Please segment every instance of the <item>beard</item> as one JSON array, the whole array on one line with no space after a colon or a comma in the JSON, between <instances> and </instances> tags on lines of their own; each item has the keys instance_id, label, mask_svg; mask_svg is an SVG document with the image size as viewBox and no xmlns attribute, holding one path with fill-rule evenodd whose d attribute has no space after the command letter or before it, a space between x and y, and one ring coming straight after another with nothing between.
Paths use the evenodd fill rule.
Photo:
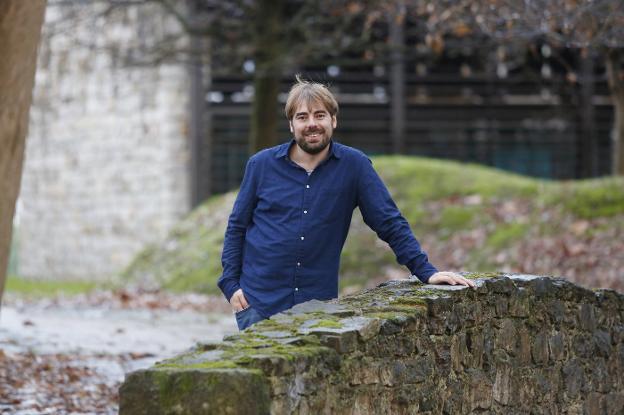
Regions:
<instances>
[{"instance_id":1,"label":"beard","mask_svg":"<svg viewBox=\"0 0 624 415\"><path fill-rule=\"evenodd\" d=\"M321 152L329 145L330 141L330 136L326 135L324 129L314 129L316 130L307 131L302 135L298 137L295 137L297 145L305 152L311 155L315 155ZM306 140L306 136L315 133L319 135L319 141L315 143L310 143Z\"/></svg>"}]
</instances>

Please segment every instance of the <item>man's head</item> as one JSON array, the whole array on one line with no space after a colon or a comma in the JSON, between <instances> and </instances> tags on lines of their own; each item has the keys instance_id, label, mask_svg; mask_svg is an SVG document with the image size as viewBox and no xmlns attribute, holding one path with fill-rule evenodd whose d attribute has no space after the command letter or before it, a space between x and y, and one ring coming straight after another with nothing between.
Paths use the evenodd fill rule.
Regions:
<instances>
[{"instance_id":1,"label":"man's head","mask_svg":"<svg viewBox=\"0 0 624 415\"><path fill-rule=\"evenodd\" d=\"M337 123L338 103L327 87L321 84L306 81L297 76L297 81L290 90L285 107L285 114L289 121L290 130L293 134L298 145L301 149L310 154L317 154L323 151L329 143Z\"/></svg>"}]
</instances>

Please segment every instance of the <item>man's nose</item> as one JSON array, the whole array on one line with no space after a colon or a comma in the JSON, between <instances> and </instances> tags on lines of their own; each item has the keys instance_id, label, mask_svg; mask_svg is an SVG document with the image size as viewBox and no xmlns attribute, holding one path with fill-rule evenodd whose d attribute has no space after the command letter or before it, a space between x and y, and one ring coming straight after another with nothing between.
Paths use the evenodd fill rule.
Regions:
<instances>
[{"instance_id":1,"label":"man's nose","mask_svg":"<svg viewBox=\"0 0 624 415\"><path fill-rule=\"evenodd\" d=\"M317 125L317 121L315 117L309 117L307 121L307 127L313 127Z\"/></svg>"}]
</instances>

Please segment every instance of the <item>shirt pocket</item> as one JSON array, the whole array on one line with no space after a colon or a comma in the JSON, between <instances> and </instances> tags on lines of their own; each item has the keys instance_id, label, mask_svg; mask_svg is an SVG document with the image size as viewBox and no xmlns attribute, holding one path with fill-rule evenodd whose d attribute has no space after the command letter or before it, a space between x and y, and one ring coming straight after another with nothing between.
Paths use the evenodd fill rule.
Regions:
<instances>
[{"instance_id":1,"label":"shirt pocket","mask_svg":"<svg viewBox=\"0 0 624 415\"><path fill-rule=\"evenodd\" d=\"M347 209L347 195L344 189L340 187L328 187L321 192L316 202L316 211L318 214L320 225L332 224L344 217L345 210Z\"/></svg>"}]
</instances>

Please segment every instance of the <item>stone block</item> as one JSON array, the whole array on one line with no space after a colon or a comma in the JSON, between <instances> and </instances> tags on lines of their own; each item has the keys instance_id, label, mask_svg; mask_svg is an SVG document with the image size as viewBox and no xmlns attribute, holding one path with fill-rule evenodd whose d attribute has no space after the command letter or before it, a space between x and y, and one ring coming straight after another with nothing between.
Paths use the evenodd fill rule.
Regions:
<instances>
[{"instance_id":1,"label":"stone block","mask_svg":"<svg viewBox=\"0 0 624 415\"><path fill-rule=\"evenodd\" d=\"M463 319L461 314L456 310L454 310L449 313L445 323L445 334L451 335L458 332L463 325Z\"/></svg>"},{"instance_id":2,"label":"stone block","mask_svg":"<svg viewBox=\"0 0 624 415\"><path fill-rule=\"evenodd\" d=\"M496 341L496 347L504 350L510 353L514 354L517 340L517 333L514 321L508 318L503 320L499 323L500 328L497 333L495 343Z\"/></svg>"},{"instance_id":3,"label":"stone block","mask_svg":"<svg viewBox=\"0 0 624 415\"><path fill-rule=\"evenodd\" d=\"M534 338L531 344L531 355L534 363L538 365L543 365L547 363L549 358L548 339L548 334L545 332L539 332Z\"/></svg>"},{"instance_id":4,"label":"stone block","mask_svg":"<svg viewBox=\"0 0 624 415\"><path fill-rule=\"evenodd\" d=\"M561 327L560 326L564 320L566 311L565 306L563 302L559 300L552 300L546 308L550 318L551 323L557 327Z\"/></svg>"},{"instance_id":5,"label":"stone block","mask_svg":"<svg viewBox=\"0 0 624 415\"><path fill-rule=\"evenodd\" d=\"M624 392L620 391L619 392L607 394L605 398L605 403L606 413L610 415L611 414L624 414Z\"/></svg>"},{"instance_id":6,"label":"stone block","mask_svg":"<svg viewBox=\"0 0 624 415\"><path fill-rule=\"evenodd\" d=\"M152 415L185 413L202 414L269 414L271 400L268 380L258 371L240 369L184 370L160 369L150 369L133 372L129 375L120 389L120 413L127 415Z\"/></svg>"},{"instance_id":7,"label":"stone block","mask_svg":"<svg viewBox=\"0 0 624 415\"><path fill-rule=\"evenodd\" d=\"M592 332L596 329L596 325L595 310L593 305L589 304L581 304L579 308L578 316L579 326L582 330Z\"/></svg>"},{"instance_id":8,"label":"stone block","mask_svg":"<svg viewBox=\"0 0 624 415\"><path fill-rule=\"evenodd\" d=\"M396 322L392 320L389 320L385 319L381 322L380 333L383 335L393 335L401 332L402 330L402 326Z\"/></svg>"},{"instance_id":9,"label":"stone block","mask_svg":"<svg viewBox=\"0 0 624 415\"><path fill-rule=\"evenodd\" d=\"M590 334L586 333L578 333L572 340L572 349L575 356L579 357L588 358L593 356L597 347L593 338Z\"/></svg>"},{"instance_id":10,"label":"stone block","mask_svg":"<svg viewBox=\"0 0 624 415\"><path fill-rule=\"evenodd\" d=\"M478 368L482 366L483 359L484 341L483 333L480 331L475 329L473 330L468 330L466 333L466 349L470 355L463 356L462 360L464 365Z\"/></svg>"},{"instance_id":11,"label":"stone block","mask_svg":"<svg viewBox=\"0 0 624 415\"><path fill-rule=\"evenodd\" d=\"M450 297L445 296L443 297L425 297L428 309L428 315L431 317L447 318L446 317L453 308L455 301Z\"/></svg>"},{"instance_id":12,"label":"stone block","mask_svg":"<svg viewBox=\"0 0 624 415\"><path fill-rule=\"evenodd\" d=\"M622 324L615 324L612 329L612 344L615 345L620 343L624 343L624 325Z\"/></svg>"},{"instance_id":13,"label":"stone block","mask_svg":"<svg viewBox=\"0 0 624 415\"><path fill-rule=\"evenodd\" d=\"M512 317L526 317L529 315L530 303L530 299L528 293L526 289L520 286L517 291L510 296L509 303L509 315Z\"/></svg>"},{"instance_id":14,"label":"stone block","mask_svg":"<svg viewBox=\"0 0 624 415\"><path fill-rule=\"evenodd\" d=\"M390 386L392 377L385 371L390 365L387 360L377 361L365 357L360 360L358 364L354 365L351 371L352 374L350 383L354 385L375 385L379 383Z\"/></svg>"},{"instance_id":15,"label":"stone block","mask_svg":"<svg viewBox=\"0 0 624 415\"><path fill-rule=\"evenodd\" d=\"M610 354L612 349L611 342L611 337L607 331L597 330L593 335L593 339L595 347L594 349L596 350L598 355L607 358Z\"/></svg>"},{"instance_id":16,"label":"stone block","mask_svg":"<svg viewBox=\"0 0 624 415\"><path fill-rule=\"evenodd\" d=\"M603 398L602 394L594 392L588 394L586 399L583 413L587 415L602 415L604 411Z\"/></svg>"},{"instance_id":17,"label":"stone block","mask_svg":"<svg viewBox=\"0 0 624 415\"><path fill-rule=\"evenodd\" d=\"M465 360L469 355L466 345L466 333L460 333L452 337L451 342L450 350L452 370L458 372L462 370L462 365Z\"/></svg>"},{"instance_id":18,"label":"stone block","mask_svg":"<svg viewBox=\"0 0 624 415\"><path fill-rule=\"evenodd\" d=\"M491 408L492 404L492 383L490 380L481 370L469 369L466 372L468 388L467 395L464 400L465 404L463 411L466 412L474 412L480 410L486 410Z\"/></svg>"},{"instance_id":19,"label":"stone block","mask_svg":"<svg viewBox=\"0 0 624 415\"><path fill-rule=\"evenodd\" d=\"M499 318L503 318L507 316L508 314L509 304L509 300L505 297L499 297L494 300L494 312L496 317Z\"/></svg>"},{"instance_id":20,"label":"stone block","mask_svg":"<svg viewBox=\"0 0 624 415\"><path fill-rule=\"evenodd\" d=\"M320 330L318 331L312 331L308 333L319 337L321 344L330 348L341 354L346 354L355 351L358 345L357 339L357 335L354 331L338 334L332 334Z\"/></svg>"},{"instance_id":21,"label":"stone block","mask_svg":"<svg viewBox=\"0 0 624 415\"><path fill-rule=\"evenodd\" d=\"M418 358L405 360L405 375L404 379L406 383L421 383L427 381L434 372L434 367L436 367L431 359L425 356Z\"/></svg>"},{"instance_id":22,"label":"stone block","mask_svg":"<svg viewBox=\"0 0 624 415\"><path fill-rule=\"evenodd\" d=\"M493 399L500 404L504 406L508 405L511 401L512 394L513 392L511 386L511 366L507 365L501 365L496 367L496 372L495 379L493 387Z\"/></svg>"},{"instance_id":23,"label":"stone block","mask_svg":"<svg viewBox=\"0 0 624 415\"><path fill-rule=\"evenodd\" d=\"M516 354L518 363L521 366L528 366L531 362L531 339L529 331L525 327L521 327L518 331L517 348Z\"/></svg>"},{"instance_id":24,"label":"stone block","mask_svg":"<svg viewBox=\"0 0 624 415\"><path fill-rule=\"evenodd\" d=\"M578 396L585 382L585 376L580 359L573 359L564 363L562 369L565 393L568 399L573 399Z\"/></svg>"},{"instance_id":25,"label":"stone block","mask_svg":"<svg viewBox=\"0 0 624 415\"><path fill-rule=\"evenodd\" d=\"M546 277L540 277L530 281L529 286L535 298L543 299L543 298L552 296L556 293L556 288L551 279Z\"/></svg>"},{"instance_id":26,"label":"stone block","mask_svg":"<svg viewBox=\"0 0 624 415\"><path fill-rule=\"evenodd\" d=\"M551 361L559 361L565 358L565 351L566 353L565 346L564 335L560 332L555 332L549 337L548 342L549 354Z\"/></svg>"},{"instance_id":27,"label":"stone block","mask_svg":"<svg viewBox=\"0 0 624 415\"><path fill-rule=\"evenodd\" d=\"M505 277L501 278L495 278L486 280L485 285L489 291L498 294L510 295L514 291L516 287L512 279Z\"/></svg>"},{"instance_id":28,"label":"stone block","mask_svg":"<svg viewBox=\"0 0 624 415\"><path fill-rule=\"evenodd\" d=\"M290 309L283 312L283 314L295 316L302 316L306 314L320 313L342 317L351 316L355 314L350 308L342 304L331 302L316 300L312 300L296 305Z\"/></svg>"},{"instance_id":29,"label":"stone block","mask_svg":"<svg viewBox=\"0 0 624 415\"><path fill-rule=\"evenodd\" d=\"M614 389L608 370L607 365L605 360L601 358L593 359L592 364L587 369L588 374L587 379L587 390L603 393L607 393Z\"/></svg>"}]
</instances>

